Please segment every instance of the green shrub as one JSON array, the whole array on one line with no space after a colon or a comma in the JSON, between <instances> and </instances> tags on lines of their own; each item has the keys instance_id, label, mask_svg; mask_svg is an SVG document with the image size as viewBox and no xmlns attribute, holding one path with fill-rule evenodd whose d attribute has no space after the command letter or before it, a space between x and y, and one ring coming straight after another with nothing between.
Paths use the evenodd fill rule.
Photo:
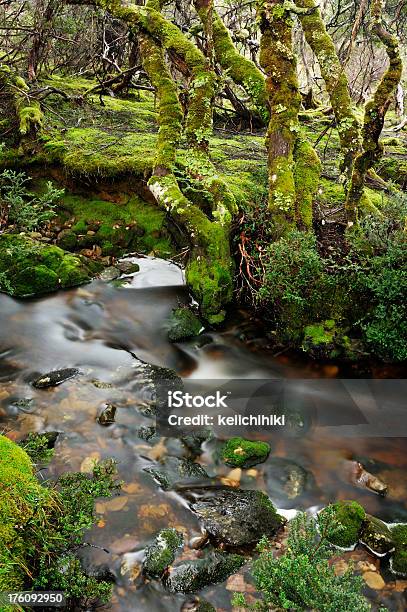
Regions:
<instances>
[{"instance_id":1,"label":"green shrub","mask_svg":"<svg viewBox=\"0 0 407 612\"><path fill-rule=\"evenodd\" d=\"M324 262L318 253L315 237L310 233L292 231L285 237L269 245L263 259L264 265L264 275L262 284L257 294L258 305L267 307L267 311L273 314L283 335L287 334L292 338L300 339L303 327L309 322L320 319L322 300L326 299L328 288L328 279L324 272Z\"/></svg>"},{"instance_id":2,"label":"green shrub","mask_svg":"<svg viewBox=\"0 0 407 612\"><path fill-rule=\"evenodd\" d=\"M38 195L30 192L27 186L31 179L23 172L18 172L11 170L4 170L0 175L0 218L8 225L13 225L17 230L21 231L25 230L30 231L40 228L56 216L55 209L58 199L62 197L64 190L59 190L54 187L51 181L47 182L45 193Z\"/></svg>"},{"instance_id":3,"label":"green shrub","mask_svg":"<svg viewBox=\"0 0 407 612\"><path fill-rule=\"evenodd\" d=\"M332 508L328 507L319 522L314 518L304 513L299 513L289 524L289 532L286 551L283 555L276 557L268 540L264 538L258 545L259 557L254 561L252 571L256 588L263 596L263 601L252 606L246 604L244 596L240 594L235 595L233 601L234 605L254 610L287 609L295 611L312 610L331 612L345 611L352 612L367 612L372 608L361 592L364 580L353 573L351 564L343 575L335 575L334 567L329 562L333 555L328 538L342 529L336 520Z\"/></svg>"}]
</instances>

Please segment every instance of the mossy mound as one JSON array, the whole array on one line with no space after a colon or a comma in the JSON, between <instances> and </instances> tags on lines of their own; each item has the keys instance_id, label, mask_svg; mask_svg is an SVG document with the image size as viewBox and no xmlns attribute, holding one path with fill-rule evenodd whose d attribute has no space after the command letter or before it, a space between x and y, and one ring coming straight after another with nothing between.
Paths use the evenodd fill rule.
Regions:
<instances>
[{"instance_id":1,"label":"mossy mound","mask_svg":"<svg viewBox=\"0 0 407 612\"><path fill-rule=\"evenodd\" d=\"M178 342L190 338L199 334L203 327L202 323L196 315L187 307L182 307L173 310L167 323L167 334L170 342Z\"/></svg>"},{"instance_id":2,"label":"mossy mound","mask_svg":"<svg viewBox=\"0 0 407 612\"><path fill-rule=\"evenodd\" d=\"M82 257L67 253L57 246L44 244L22 235L10 234L2 234L0 238L0 290L16 297L29 297L49 293L59 289L73 287L89 282L94 274L101 270L101 265Z\"/></svg>"},{"instance_id":3,"label":"mossy mound","mask_svg":"<svg viewBox=\"0 0 407 612\"><path fill-rule=\"evenodd\" d=\"M395 551L392 558L392 569L396 572L403 575L407 575L407 524L400 524L392 527L391 531L393 539L395 543Z\"/></svg>"},{"instance_id":4,"label":"mossy mound","mask_svg":"<svg viewBox=\"0 0 407 612\"><path fill-rule=\"evenodd\" d=\"M244 439L240 437L235 437L228 440L224 446L222 452L223 461L228 465L238 467L247 468L256 465L265 461L270 453L270 446L268 443L260 441L252 441Z\"/></svg>"},{"instance_id":5,"label":"mossy mound","mask_svg":"<svg viewBox=\"0 0 407 612\"><path fill-rule=\"evenodd\" d=\"M362 526L366 516L365 510L361 505L354 501L348 501L346 500L335 503L330 506L334 511L335 518L342 527L343 529L331 535L329 539L330 542L335 545L344 548L348 548L354 545L358 542ZM326 510L322 510L320 514L321 516Z\"/></svg>"},{"instance_id":6,"label":"mossy mound","mask_svg":"<svg viewBox=\"0 0 407 612\"><path fill-rule=\"evenodd\" d=\"M102 249L102 255L118 255L128 252L136 251L148 254L152 252L157 256L168 257L175 253L167 225L165 212L153 204L145 201L136 195L130 195L120 191L114 195L106 193L87 197L67 192L61 199L61 205L58 211L57 223L65 227L59 234L57 240L58 245L62 248L69 250L89 249L96 245ZM65 226L70 219L71 227Z\"/></svg>"},{"instance_id":7,"label":"mossy mound","mask_svg":"<svg viewBox=\"0 0 407 612\"><path fill-rule=\"evenodd\" d=\"M337 326L336 322L332 318L321 322L307 325L304 330L304 336L302 344L302 349L315 359L332 359L345 356L352 357L351 343L350 339L341 328Z\"/></svg>"},{"instance_id":8,"label":"mossy mound","mask_svg":"<svg viewBox=\"0 0 407 612\"><path fill-rule=\"evenodd\" d=\"M143 569L146 575L150 577L158 577L162 576L166 568L173 563L177 549L183 544L183 534L171 528L167 528L160 531L157 535L153 543L146 548L145 553L145 558L143 564Z\"/></svg>"},{"instance_id":9,"label":"mossy mound","mask_svg":"<svg viewBox=\"0 0 407 612\"><path fill-rule=\"evenodd\" d=\"M0 592L19 590L23 588L25 580L25 574L23 569L25 565L25 557L28 546L23 530L36 513L47 503L51 495L49 491L40 486L34 475L31 460L24 450L5 437L0 435Z\"/></svg>"}]
</instances>

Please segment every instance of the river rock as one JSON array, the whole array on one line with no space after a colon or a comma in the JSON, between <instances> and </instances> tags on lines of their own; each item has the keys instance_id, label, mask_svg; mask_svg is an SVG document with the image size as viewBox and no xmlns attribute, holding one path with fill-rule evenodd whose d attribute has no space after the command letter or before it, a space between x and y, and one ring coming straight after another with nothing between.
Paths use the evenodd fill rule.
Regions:
<instances>
[{"instance_id":1,"label":"river rock","mask_svg":"<svg viewBox=\"0 0 407 612\"><path fill-rule=\"evenodd\" d=\"M377 518L368 514L366 514L360 536L360 541L366 546L375 554L379 556L383 556L394 549L394 542L391 531L388 526L384 522Z\"/></svg>"},{"instance_id":2,"label":"river rock","mask_svg":"<svg viewBox=\"0 0 407 612\"><path fill-rule=\"evenodd\" d=\"M275 507L267 496L262 491L248 490L235 490L225 489L210 492L191 506L200 519L202 526L215 541L234 547L255 544L260 540L262 536L272 537L285 522L284 518L277 514Z\"/></svg>"},{"instance_id":3,"label":"river rock","mask_svg":"<svg viewBox=\"0 0 407 612\"><path fill-rule=\"evenodd\" d=\"M246 440L240 437L235 437L228 440L223 447L222 453L223 461L228 465L235 467L248 468L264 462L267 458L270 452L270 446L267 442Z\"/></svg>"},{"instance_id":4,"label":"river rock","mask_svg":"<svg viewBox=\"0 0 407 612\"><path fill-rule=\"evenodd\" d=\"M360 487L366 488L382 496L387 494L388 487L386 483L376 476L367 471L361 463L357 461L346 461L345 466L349 474L349 478L352 483Z\"/></svg>"},{"instance_id":5,"label":"river rock","mask_svg":"<svg viewBox=\"0 0 407 612\"><path fill-rule=\"evenodd\" d=\"M176 592L186 593L195 592L207 586L225 581L231 575L237 572L245 564L245 558L240 555L215 552L211 552L206 558L183 562L173 567L168 575L164 579L164 586L171 592L178 593Z\"/></svg>"},{"instance_id":6,"label":"river rock","mask_svg":"<svg viewBox=\"0 0 407 612\"><path fill-rule=\"evenodd\" d=\"M44 374L35 380L32 384L35 388L40 389L57 386L69 380L79 374L79 370L75 368L67 368L59 370L51 371Z\"/></svg>"},{"instance_id":7,"label":"river rock","mask_svg":"<svg viewBox=\"0 0 407 612\"><path fill-rule=\"evenodd\" d=\"M108 426L115 423L115 416L117 411L117 407L112 404L106 404L97 418L98 423L103 426Z\"/></svg>"},{"instance_id":8,"label":"river rock","mask_svg":"<svg viewBox=\"0 0 407 612\"><path fill-rule=\"evenodd\" d=\"M148 546L145 550L145 556L143 564L144 573L150 577L160 577L168 566L173 563L177 549L181 547L183 543L183 534L171 528L160 530L153 543Z\"/></svg>"},{"instance_id":9,"label":"river rock","mask_svg":"<svg viewBox=\"0 0 407 612\"><path fill-rule=\"evenodd\" d=\"M192 480L196 479L200 480L210 478L205 470L201 465L186 458L181 458L170 456L164 458L161 463L151 467L144 468L144 471L150 474L165 491L171 488L177 483L184 479Z\"/></svg>"},{"instance_id":10,"label":"river rock","mask_svg":"<svg viewBox=\"0 0 407 612\"><path fill-rule=\"evenodd\" d=\"M187 307L182 307L173 310L167 322L167 334L170 342L177 342L188 339L199 334L199 332L203 329L203 325L197 316Z\"/></svg>"},{"instance_id":11,"label":"river rock","mask_svg":"<svg viewBox=\"0 0 407 612\"><path fill-rule=\"evenodd\" d=\"M121 273L119 269L115 267L111 266L107 267L100 273L99 278L104 281L109 282L119 278L119 277Z\"/></svg>"},{"instance_id":12,"label":"river rock","mask_svg":"<svg viewBox=\"0 0 407 612\"><path fill-rule=\"evenodd\" d=\"M138 272L140 268L139 264L136 263L128 260L123 260L118 262L117 263L117 267L120 271L122 273L128 275Z\"/></svg>"},{"instance_id":13,"label":"river rock","mask_svg":"<svg viewBox=\"0 0 407 612\"><path fill-rule=\"evenodd\" d=\"M216 608L211 604L207 601L199 597L194 597L193 599L189 599L183 603L181 608L181 612L216 612Z\"/></svg>"},{"instance_id":14,"label":"river rock","mask_svg":"<svg viewBox=\"0 0 407 612\"><path fill-rule=\"evenodd\" d=\"M403 576L407 576L407 524L398 524L390 526L393 539L395 543L395 550L391 562L391 569L397 574Z\"/></svg>"},{"instance_id":15,"label":"river rock","mask_svg":"<svg viewBox=\"0 0 407 612\"><path fill-rule=\"evenodd\" d=\"M281 457L273 457L268 459L265 469L265 478L269 495L278 505L282 504L286 505L287 503L292 504L292 500L297 500L306 493L316 489L316 484L313 475L304 468L295 462Z\"/></svg>"},{"instance_id":16,"label":"river rock","mask_svg":"<svg viewBox=\"0 0 407 612\"><path fill-rule=\"evenodd\" d=\"M80 255L69 253L54 245L49 245L22 235L10 234L1 234L0 239L0 274L3 278L0 290L15 297L29 297L53 292L63 288L73 287L89 282L94 275L101 270L101 265Z\"/></svg>"}]
</instances>

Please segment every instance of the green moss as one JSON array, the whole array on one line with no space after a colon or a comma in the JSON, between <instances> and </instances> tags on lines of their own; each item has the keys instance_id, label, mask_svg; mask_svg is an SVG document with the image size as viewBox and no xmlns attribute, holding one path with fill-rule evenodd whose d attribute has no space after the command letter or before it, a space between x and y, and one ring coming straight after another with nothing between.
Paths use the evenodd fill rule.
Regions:
<instances>
[{"instance_id":1,"label":"green moss","mask_svg":"<svg viewBox=\"0 0 407 612\"><path fill-rule=\"evenodd\" d=\"M93 274L102 269L100 265L82 257L69 254L58 247L46 245L21 235L3 234L0 238L0 272L4 274L6 282L3 290L16 297L27 297L51 292L60 289L79 285L90 281Z\"/></svg>"},{"instance_id":2,"label":"green moss","mask_svg":"<svg viewBox=\"0 0 407 612\"><path fill-rule=\"evenodd\" d=\"M395 547L395 551L392 558L392 569L396 572L405 575L407 574L407 524L400 524L402 525L397 525L391 528L391 533L396 545Z\"/></svg>"},{"instance_id":3,"label":"green moss","mask_svg":"<svg viewBox=\"0 0 407 612\"><path fill-rule=\"evenodd\" d=\"M366 514L364 509L361 505L354 501L341 501L331 505L329 508L333 509L335 518L339 523L343 529L335 533L330 535L329 541L333 544L345 548L350 547L357 543L359 536ZM325 509L319 514L323 516Z\"/></svg>"},{"instance_id":4,"label":"green moss","mask_svg":"<svg viewBox=\"0 0 407 612\"><path fill-rule=\"evenodd\" d=\"M190 338L199 334L203 327L201 322L197 316L187 307L181 307L173 310L169 319L166 325L168 332L168 339L172 342L178 342Z\"/></svg>"},{"instance_id":5,"label":"green moss","mask_svg":"<svg viewBox=\"0 0 407 612\"><path fill-rule=\"evenodd\" d=\"M240 437L236 437L228 440L224 446L222 452L223 461L228 465L246 468L256 465L265 461L270 453L270 445L266 442L246 440Z\"/></svg>"},{"instance_id":6,"label":"green moss","mask_svg":"<svg viewBox=\"0 0 407 612\"><path fill-rule=\"evenodd\" d=\"M124 196L121 204L105 200L66 193L61 200L61 211L68 211L76 220L70 231L84 236L84 243L73 238L72 233L62 233L59 243L61 247L70 248L73 242L73 248L86 246L99 245L102 249L103 254L120 254L126 251L137 251L145 253L153 252L158 256L167 256L173 254L174 250L168 229L165 212L152 203L148 203L137 196ZM86 236L89 226L96 229L95 235Z\"/></svg>"},{"instance_id":7,"label":"green moss","mask_svg":"<svg viewBox=\"0 0 407 612\"><path fill-rule=\"evenodd\" d=\"M153 543L146 548L145 553L145 558L143 564L143 569L147 576L152 577L161 577L168 566L172 564L175 558L175 554L177 550L183 543L183 537L182 533L178 532L174 529L162 529L157 535Z\"/></svg>"},{"instance_id":8,"label":"green moss","mask_svg":"<svg viewBox=\"0 0 407 612\"><path fill-rule=\"evenodd\" d=\"M31 461L27 454L18 446L0 434L0 592L22 590L26 579L25 569L25 549L23 533L24 528L47 498L48 492L40 486L34 476Z\"/></svg>"},{"instance_id":9,"label":"green moss","mask_svg":"<svg viewBox=\"0 0 407 612\"><path fill-rule=\"evenodd\" d=\"M313 147L304 138L298 138L295 144L294 153L295 166L294 169L294 177L296 197L296 216L297 226L304 229L311 230L313 218L313 203L318 189L321 170L321 163L317 154Z\"/></svg>"}]
</instances>

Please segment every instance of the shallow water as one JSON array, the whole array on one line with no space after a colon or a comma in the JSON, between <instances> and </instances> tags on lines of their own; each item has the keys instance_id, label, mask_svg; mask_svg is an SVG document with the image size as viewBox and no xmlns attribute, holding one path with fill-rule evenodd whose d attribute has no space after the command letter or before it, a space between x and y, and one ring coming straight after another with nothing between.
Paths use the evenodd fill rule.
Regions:
<instances>
[{"instance_id":1,"label":"shallow water","mask_svg":"<svg viewBox=\"0 0 407 612\"><path fill-rule=\"evenodd\" d=\"M362 374L367 377L402 377L401 369L370 367L362 373L354 367L312 363L285 353L273 356L260 326L243 311L233 315L222 330L205 332L193 341L176 344L167 342L165 322L173 308L189 301L181 270L173 264L152 258L139 259L140 271L129 278L122 287L96 280L87 286L35 300L17 301L0 294L0 427L16 440L31 431L46 430L64 432L58 439L54 460L41 477L52 478L69 469L87 471L92 458L115 457L119 463L119 474L126 484L120 497L98 503L99 523L86 537L86 542L101 548L85 547L81 553L89 565L106 564L116 576L117 583L112 601L105 610L152 612L179 610L190 597L167 595L157 581L143 584L137 576L144 546L160 528L174 526L186 532L186 541L200 533L199 525L184 499L175 493L162 491L143 469L167 454L182 456L184 450L176 439L163 439L151 446L136 435L140 425L151 425L152 420L142 414L143 390L133 381L137 358L156 365L174 368L182 377L198 379L277 379L356 378ZM208 442L200 459L209 473L220 479L241 477L241 487L266 489L277 506L286 510L316 508L339 498L357 499L372 513L388 521L407 520L407 453L406 437L397 436L397 427L388 438L365 434L359 436L356 422L346 430L330 427L310 429L307 436L293 438L271 435L272 457L289 458L305 470L307 485L299 495L294 482L289 489L283 487L267 463L239 476L215 461L218 441ZM390 488L385 498L352 483L351 463L355 458L372 466ZM37 391L30 383L41 373L65 367L78 367L81 375L55 388ZM386 587L381 592L367 591L372 598L383 601L392 610L405 610L401 585L385 570ZM218 610L230 610L230 595L237 588L236 581L208 588L203 593ZM102 428L95 419L106 402L118 406L115 425ZM320 399L321 411L328 405L329 386ZM197 553L187 548L183 556L192 558Z\"/></svg>"}]
</instances>

